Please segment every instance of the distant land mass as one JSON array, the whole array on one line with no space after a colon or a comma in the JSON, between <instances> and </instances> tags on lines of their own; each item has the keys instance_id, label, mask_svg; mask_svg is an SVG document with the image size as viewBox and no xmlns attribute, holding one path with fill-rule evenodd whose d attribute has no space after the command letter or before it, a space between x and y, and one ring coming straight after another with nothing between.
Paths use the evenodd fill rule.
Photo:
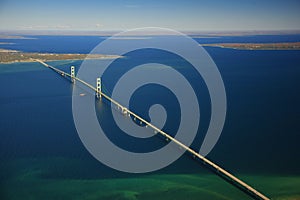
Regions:
<instances>
[{"instance_id":1,"label":"distant land mass","mask_svg":"<svg viewBox=\"0 0 300 200\"><path fill-rule=\"evenodd\" d=\"M300 42L292 42L290 43L226 43L208 44L202 44L202 46L208 46L215 47L228 48L244 50L300 50Z\"/></svg>"},{"instance_id":2,"label":"distant land mass","mask_svg":"<svg viewBox=\"0 0 300 200\"><path fill-rule=\"evenodd\" d=\"M75 60L94 59L114 59L122 57L123 56L113 55L93 54L67 54L47 53L27 53L21 52L14 50L0 49L0 63L5 63L26 62L36 62L32 59L38 59L44 61L66 60Z\"/></svg>"},{"instance_id":3,"label":"distant land mass","mask_svg":"<svg viewBox=\"0 0 300 200\"><path fill-rule=\"evenodd\" d=\"M89 31L67 30L0 30L0 39L28 39L26 36L39 35L71 35L92 36L111 36L124 31L125 30L113 30ZM180 31L184 34L188 35L192 37L200 37L207 36L205 37L233 36L257 35L283 35L296 34L300 34L300 30L272 30L266 31L268 30L262 31L257 30L255 31L202 31ZM143 32L144 31L139 32L139 35L136 35L136 33L131 34L130 32L125 35L130 36L139 36L160 35L164 35L167 33L163 31L147 32L149 31ZM34 38L29 38L30 40Z\"/></svg>"}]
</instances>

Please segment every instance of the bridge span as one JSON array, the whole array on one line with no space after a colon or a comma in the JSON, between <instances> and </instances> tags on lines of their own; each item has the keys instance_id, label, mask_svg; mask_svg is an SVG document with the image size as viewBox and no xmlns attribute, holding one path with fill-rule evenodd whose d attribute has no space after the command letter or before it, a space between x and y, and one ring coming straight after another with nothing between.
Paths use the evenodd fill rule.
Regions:
<instances>
[{"instance_id":1,"label":"bridge span","mask_svg":"<svg viewBox=\"0 0 300 200\"><path fill-rule=\"evenodd\" d=\"M36 59L32 59L32 60L40 63L46 67L51 69L59 74L70 78L70 80L74 83L77 81L85 85L94 91L97 98L99 99L104 98L106 99L116 106L121 109L122 113L131 116L133 116L136 121L137 118L140 122L153 129L155 133L158 133L164 137L168 140L172 141L185 150L191 154L194 158L198 158L203 164L215 173L236 187L244 192L248 195L255 199L264 200L269 200L269 198L246 183L227 171L205 157L201 155L189 147L174 138L167 133L161 130L127 108L123 106L119 103L101 91L101 79L97 77L96 83L96 87L80 79L75 76L75 69L72 65L71 70L71 74L67 73L48 64L43 61Z\"/></svg>"}]
</instances>

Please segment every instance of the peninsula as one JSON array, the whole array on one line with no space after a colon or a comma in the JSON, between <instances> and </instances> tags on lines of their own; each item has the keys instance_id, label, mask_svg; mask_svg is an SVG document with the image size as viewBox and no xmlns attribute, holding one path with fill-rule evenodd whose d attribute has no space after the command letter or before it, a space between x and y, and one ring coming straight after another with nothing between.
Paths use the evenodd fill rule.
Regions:
<instances>
[{"instance_id":1,"label":"peninsula","mask_svg":"<svg viewBox=\"0 0 300 200\"><path fill-rule=\"evenodd\" d=\"M0 49L0 63L5 63L26 62L34 62L33 59L36 59L44 61L68 60L75 60L94 59L114 59L122 57L123 56L114 55L94 54L68 54L48 53L33 53L21 52L14 50Z\"/></svg>"},{"instance_id":2,"label":"peninsula","mask_svg":"<svg viewBox=\"0 0 300 200\"><path fill-rule=\"evenodd\" d=\"M202 46L207 46L216 47L227 48L245 50L300 50L300 42L292 42L290 43L225 43L207 44L202 44Z\"/></svg>"}]
</instances>

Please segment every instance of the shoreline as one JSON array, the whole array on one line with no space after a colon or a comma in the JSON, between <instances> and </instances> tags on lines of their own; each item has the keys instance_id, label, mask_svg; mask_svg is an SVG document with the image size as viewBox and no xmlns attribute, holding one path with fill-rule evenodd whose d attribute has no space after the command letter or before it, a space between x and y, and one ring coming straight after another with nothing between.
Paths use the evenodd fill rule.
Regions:
<instances>
[{"instance_id":1,"label":"shoreline","mask_svg":"<svg viewBox=\"0 0 300 200\"><path fill-rule=\"evenodd\" d=\"M72 61L87 60L100 60L111 59L115 59L113 58L97 58L99 59L95 58L87 58L83 59L68 59L52 60L41 60L44 62L48 62L63 61ZM0 62L0 65L4 64L3 65L7 64L7 65L11 64L20 63L38 63L37 61L31 60L21 60L23 61L18 61L4 62ZM119 58L123 58L121 55L120 57L116 57Z\"/></svg>"},{"instance_id":2,"label":"shoreline","mask_svg":"<svg viewBox=\"0 0 300 200\"><path fill-rule=\"evenodd\" d=\"M33 62L32 59L38 59L46 62L49 61L71 60L100 59L112 59L123 58L123 56L116 55L94 54L89 54L67 53L51 53L23 52L15 50L5 49L0 49L0 64L10 64L24 62L24 63ZM222 43L202 44L198 44L204 47L212 47L225 48L239 50L300 50L300 42L287 42L283 43Z\"/></svg>"}]
</instances>

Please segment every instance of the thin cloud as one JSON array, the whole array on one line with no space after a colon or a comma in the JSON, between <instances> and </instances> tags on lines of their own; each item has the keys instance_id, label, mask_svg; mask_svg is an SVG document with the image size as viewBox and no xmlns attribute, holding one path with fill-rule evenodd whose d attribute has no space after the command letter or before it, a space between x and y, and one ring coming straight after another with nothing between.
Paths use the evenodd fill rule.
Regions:
<instances>
[{"instance_id":1,"label":"thin cloud","mask_svg":"<svg viewBox=\"0 0 300 200\"><path fill-rule=\"evenodd\" d=\"M18 29L33 29L33 26L17 26Z\"/></svg>"},{"instance_id":2,"label":"thin cloud","mask_svg":"<svg viewBox=\"0 0 300 200\"><path fill-rule=\"evenodd\" d=\"M58 25L56 26L55 27L55 28L60 29L69 29L73 27L69 25Z\"/></svg>"},{"instance_id":3,"label":"thin cloud","mask_svg":"<svg viewBox=\"0 0 300 200\"><path fill-rule=\"evenodd\" d=\"M95 28L102 28L103 26L103 24L96 23L98 24L94 25L97 27Z\"/></svg>"},{"instance_id":4,"label":"thin cloud","mask_svg":"<svg viewBox=\"0 0 300 200\"><path fill-rule=\"evenodd\" d=\"M125 7L130 8L140 8L142 6L138 5L125 5Z\"/></svg>"}]
</instances>

